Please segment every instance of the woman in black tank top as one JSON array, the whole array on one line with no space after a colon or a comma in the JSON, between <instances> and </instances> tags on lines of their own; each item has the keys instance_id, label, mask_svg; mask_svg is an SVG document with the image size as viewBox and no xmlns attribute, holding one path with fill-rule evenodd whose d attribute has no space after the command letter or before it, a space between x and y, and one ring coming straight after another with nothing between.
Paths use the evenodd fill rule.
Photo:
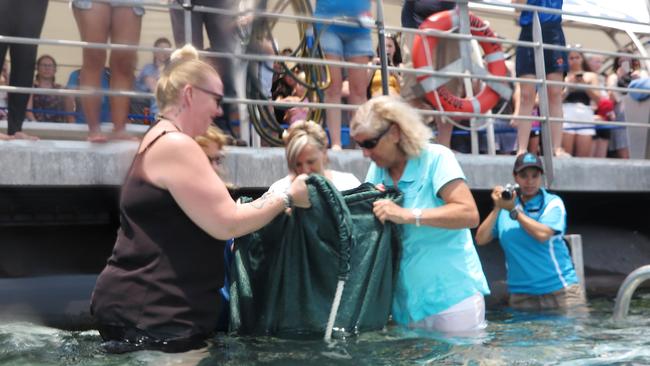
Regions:
<instances>
[{"instance_id":1,"label":"woman in black tank top","mask_svg":"<svg viewBox=\"0 0 650 366\"><path fill-rule=\"evenodd\" d=\"M162 73L156 89L157 102L162 112L158 121L145 135L123 185L120 200L120 228L112 254L97 281L91 300L91 309L108 352L125 352L144 349L155 349L170 352L179 352L202 347L206 338L216 331L220 305L219 289L223 284L223 241L249 233L262 227L293 204L299 207L309 207L309 201L304 176L296 178L287 192L266 194L252 203L239 205L232 200L225 185L212 168L210 162L193 138L204 133L214 117L222 113L220 105L223 92L221 80L212 67L199 59L196 51L191 45L173 53L171 62Z\"/></svg>"},{"instance_id":2,"label":"woman in black tank top","mask_svg":"<svg viewBox=\"0 0 650 366\"><path fill-rule=\"evenodd\" d=\"M562 145L565 151L574 156L581 157L587 157L592 155L593 140L595 135L595 129L593 124L578 123L570 122L572 120L590 122L594 122L594 113L591 106L592 102L597 103L600 98L600 91L595 89L581 89L570 87L565 87L563 94L564 100L563 105L564 119L570 121L564 123L564 130L562 138ZM569 64L569 71L565 79L565 82L577 85L587 85L598 86L598 75L591 71L581 52L571 51L568 56Z\"/></svg>"}]
</instances>

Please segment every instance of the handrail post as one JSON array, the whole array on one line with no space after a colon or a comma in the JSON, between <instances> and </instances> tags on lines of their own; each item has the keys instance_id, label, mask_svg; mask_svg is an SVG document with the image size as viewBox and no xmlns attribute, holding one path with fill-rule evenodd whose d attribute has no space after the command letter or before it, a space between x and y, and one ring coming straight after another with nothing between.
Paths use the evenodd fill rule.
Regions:
<instances>
[{"instance_id":1,"label":"handrail post","mask_svg":"<svg viewBox=\"0 0 650 366\"><path fill-rule=\"evenodd\" d=\"M622 320L627 314L629 310L630 302L632 296L637 287L650 278L650 265L645 265L635 270L628 275L623 282L618 291L613 314L613 318L616 322Z\"/></svg>"},{"instance_id":2,"label":"handrail post","mask_svg":"<svg viewBox=\"0 0 650 366\"><path fill-rule=\"evenodd\" d=\"M456 3L459 11L459 34L471 35L471 28L469 16L468 0L461 0ZM459 40L460 53L463 67L463 72L466 74L471 74L473 66L472 63L472 45L470 40ZM477 125L476 118L472 117L470 121L471 154L479 154L478 135L475 129L476 125ZM463 78L463 82L465 89L465 96L469 98L473 97L472 79L468 78Z\"/></svg>"},{"instance_id":3,"label":"handrail post","mask_svg":"<svg viewBox=\"0 0 650 366\"><path fill-rule=\"evenodd\" d=\"M387 69L388 63L386 51L385 28L384 17L383 4L383 0L376 0L376 7L377 15L376 24L378 31L379 54L381 69L380 69L382 85L382 95L389 95L388 78L389 78Z\"/></svg>"},{"instance_id":4,"label":"handrail post","mask_svg":"<svg viewBox=\"0 0 650 366\"><path fill-rule=\"evenodd\" d=\"M579 283L585 293L586 293L586 286L584 270L583 248L581 235L577 234L571 234L569 235L565 235L565 238L569 244L570 249L571 253L571 257Z\"/></svg>"},{"instance_id":5,"label":"handrail post","mask_svg":"<svg viewBox=\"0 0 650 366\"><path fill-rule=\"evenodd\" d=\"M184 22L184 31L185 43L193 44L192 31L192 25L191 27L192 19L192 13L191 9L192 5L191 0L183 0Z\"/></svg>"},{"instance_id":6,"label":"handrail post","mask_svg":"<svg viewBox=\"0 0 650 366\"><path fill-rule=\"evenodd\" d=\"M541 137L542 147L544 152L543 157L545 168L545 174L547 186L550 187L554 179L553 164L553 155L554 151L549 118L550 115L544 55L543 40L541 25L539 18L539 14L536 9L533 13L532 37L536 44L534 47L534 59L536 74L536 78L543 80L538 90L539 100L539 105L542 135Z\"/></svg>"}]
</instances>

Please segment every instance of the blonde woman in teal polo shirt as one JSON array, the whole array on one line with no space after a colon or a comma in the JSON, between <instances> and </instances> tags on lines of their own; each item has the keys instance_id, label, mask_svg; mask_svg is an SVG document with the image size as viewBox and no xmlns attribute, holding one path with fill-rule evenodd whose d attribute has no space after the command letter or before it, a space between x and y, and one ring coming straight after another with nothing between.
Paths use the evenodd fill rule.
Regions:
<instances>
[{"instance_id":1,"label":"blonde woman in teal polo shirt","mask_svg":"<svg viewBox=\"0 0 650 366\"><path fill-rule=\"evenodd\" d=\"M360 107L350 125L352 137L362 149L364 155L373 161L367 174L366 181L379 185L397 187L404 195L403 208L387 200L375 202L374 213L381 222L389 221L402 225L402 252L392 308L392 319L399 324L414 328L423 328L451 334L472 332L486 327L484 295L490 293L469 229L479 224L478 211L462 171L452 152L446 147L429 143L431 132L422 122L416 110L397 98L384 96L374 98Z\"/></svg>"}]
</instances>

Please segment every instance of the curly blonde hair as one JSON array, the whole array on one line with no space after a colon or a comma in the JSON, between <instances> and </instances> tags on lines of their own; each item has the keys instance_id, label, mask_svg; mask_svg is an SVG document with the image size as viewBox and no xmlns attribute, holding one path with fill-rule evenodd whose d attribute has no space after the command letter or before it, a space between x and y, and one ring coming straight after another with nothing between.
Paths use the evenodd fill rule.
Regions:
<instances>
[{"instance_id":1,"label":"curly blonde hair","mask_svg":"<svg viewBox=\"0 0 650 366\"><path fill-rule=\"evenodd\" d=\"M396 125L400 128L401 136L397 146L410 158L419 155L424 147L428 144L432 137L432 132L423 122L417 110L399 98L391 96L378 96L361 105L350 122L350 133L352 137L360 133L365 133L373 135L377 135L388 128L392 124Z\"/></svg>"},{"instance_id":2,"label":"curly blonde hair","mask_svg":"<svg viewBox=\"0 0 650 366\"><path fill-rule=\"evenodd\" d=\"M212 66L204 61L200 60L197 50L190 44L188 44L183 47L173 52L170 58L170 62L163 70L157 83L155 92L156 100L160 110L164 111L166 107L176 104L178 100L180 91L187 85L201 85L206 76L213 75L219 78L218 74Z\"/></svg>"},{"instance_id":3,"label":"curly blonde hair","mask_svg":"<svg viewBox=\"0 0 650 366\"><path fill-rule=\"evenodd\" d=\"M294 174L298 156L305 146L312 144L311 145L324 152L327 153L328 139L325 130L316 122L309 120L307 121L301 120L293 123L283 134L282 138L285 145L285 152L288 168Z\"/></svg>"}]
</instances>

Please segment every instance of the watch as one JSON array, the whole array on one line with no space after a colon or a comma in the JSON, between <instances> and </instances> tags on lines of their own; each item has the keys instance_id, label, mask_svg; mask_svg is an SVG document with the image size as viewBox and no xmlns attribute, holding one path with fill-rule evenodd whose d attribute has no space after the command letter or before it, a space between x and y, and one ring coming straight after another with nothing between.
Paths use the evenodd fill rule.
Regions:
<instances>
[{"instance_id":1,"label":"watch","mask_svg":"<svg viewBox=\"0 0 650 366\"><path fill-rule=\"evenodd\" d=\"M421 223L422 209L418 208L415 208L411 210L415 218L415 226L418 227L422 224Z\"/></svg>"},{"instance_id":2,"label":"watch","mask_svg":"<svg viewBox=\"0 0 650 366\"><path fill-rule=\"evenodd\" d=\"M518 214L519 216L519 210L518 212L517 208L513 208L510 212L509 210L509 217L513 220L517 220Z\"/></svg>"}]
</instances>

